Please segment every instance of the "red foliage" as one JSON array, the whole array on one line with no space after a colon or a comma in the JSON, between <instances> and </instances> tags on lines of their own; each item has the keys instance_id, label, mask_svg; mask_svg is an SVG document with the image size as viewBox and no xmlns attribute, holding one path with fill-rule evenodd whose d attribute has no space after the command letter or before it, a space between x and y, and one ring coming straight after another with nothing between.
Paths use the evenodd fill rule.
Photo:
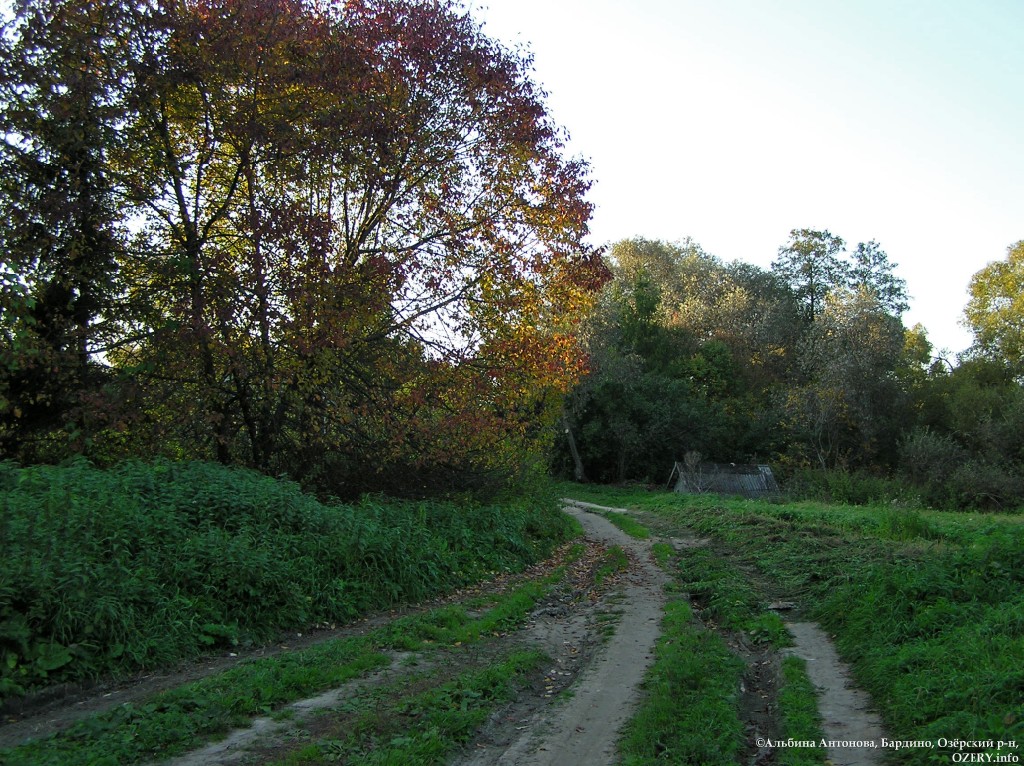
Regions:
<instances>
[{"instance_id":1,"label":"red foliage","mask_svg":"<svg viewBox=\"0 0 1024 766\"><path fill-rule=\"evenodd\" d=\"M111 362L149 372L150 411L179 445L205 441L219 458L302 474L332 454L353 464L474 464L481 456L513 462L537 438L553 393L562 392L581 370L575 327L607 275L599 253L584 242L591 210L586 163L564 159L562 133L546 113L543 93L528 76L529 60L487 38L473 19L449 1L194 0L156 5L147 39L160 43L140 52L131 82L133 111L123 130L130 142L110 150L110 163L129 195L123 214L142 227L122 265L134 318Z\"/></svg>"}]
</instances>

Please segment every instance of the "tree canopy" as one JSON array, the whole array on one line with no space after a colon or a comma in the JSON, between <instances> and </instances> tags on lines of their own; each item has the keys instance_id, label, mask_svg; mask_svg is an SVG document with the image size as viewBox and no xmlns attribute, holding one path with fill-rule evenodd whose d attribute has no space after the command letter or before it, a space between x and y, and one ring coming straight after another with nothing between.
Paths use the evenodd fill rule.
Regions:
<instances>
[{"instance_id":1,"label":"tree canopy","mask_svg":"<svg viewBox=\"0 0 1024 766\"><path fill-rule=\"evenodd\" d=\"M827 295L834 290L868 290L884 310L898 316L909 307L905 280L894 275L896 265L889 261L888 256L874 240L858 244L852 252L845 251L845 240L825 230L796 229L791 231L789 241L779 249L778 258L772 263L772 270L788 284L802 306L806 320L813 322L823 309Z\"/></svg>"},{"instance_id":2,"label":"tree canopy","mask_svg":"<svg viewBox=\"0 0 1024 766\"><path fill-rule=\"evenodd\" d=\"M529 78L529 59L488 39L475 21L451 1L362 0L332 6L308 0L218 0L72 3L31 0L18 6L2 37L6 46L0 107L6 138L2 146L4 231L4 348L8 370L0 401L0 431L9 455L58 424L82 433L83 407L32 393L34 377L56 373L62 389L95 406L101 394L131 405L132 433L154 447L301 474L321 470L327 451L338 461L331 470L354 481L371 466L480 468L506 463L535 438L547 391L564 390L581 368L575 325L607 274L599 252L584 242L591 210L586 163L564 157L564 134L548 115L541 90ZM122 385L88 387L79 372L87 365ZM26 416L33 407L47 409L47 426Z\"/></svg>"},{"instance_id":3,"label":"tree canopy","mask_svg":"<svg viewBox=\"0 0 1024 766\"><path fill-rule=\"evenodd\" d=\"M992 262L975 274L969 284L969 299L964 314L966 326L973 332L977 349L987 357L1005 360L1019 373L1024 372L1024 239L1009 247L1005 260Z\"/></svg>"}]
</instances>

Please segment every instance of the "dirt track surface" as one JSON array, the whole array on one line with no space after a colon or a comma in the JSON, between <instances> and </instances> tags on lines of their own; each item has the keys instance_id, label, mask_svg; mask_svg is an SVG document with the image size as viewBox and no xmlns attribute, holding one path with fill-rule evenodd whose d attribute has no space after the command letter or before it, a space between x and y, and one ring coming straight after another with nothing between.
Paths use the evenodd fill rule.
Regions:
<instances>
[{"instance_id":1,"label":"dirt track surface","mask_svg":"<svg viewBox=\"0 0 1024 766\"><path fill-rule=\"evenodd\" d=\"M552 766L577 763L599 766L615 763L617 734L635 708L643 675L653 660L655 644L660 632L666 577L650 558L650 542L631 539L607 520L588 511L585 504L570 503L565 509L581 522L588 537L609 545L618 545L628 552L631 565L611 599L618 602L621 610L614 635L598 650L588 667L581 673L570 698L520 717L516 709L506 710L475 746L476 751L454 762L460 766ZM560 626L548 626L546 636L535 636L551 651L570 644L573 632L586 616L566 619Z\"/></svg>"},{"instance_id":2,"label":"dirt track surface","mask_svg":"<svg viewBox=\"0 0 1024 766\"><path fill-rule=\"evenodd\" d=\"M785 625L795 641L791 653L805 660L809 679L819 690L818 708L823 720L823 726L828 740L836 742L850 742L873 741L879 744L884 734L880 718L871 708L871 699L865 692L854 686L847 669L838 656L827 634L815 623L791 622ZM882 750L862 747L828 747L828 756L833 766L871 766L882 763Z\"/></svg>"}]
</instances>

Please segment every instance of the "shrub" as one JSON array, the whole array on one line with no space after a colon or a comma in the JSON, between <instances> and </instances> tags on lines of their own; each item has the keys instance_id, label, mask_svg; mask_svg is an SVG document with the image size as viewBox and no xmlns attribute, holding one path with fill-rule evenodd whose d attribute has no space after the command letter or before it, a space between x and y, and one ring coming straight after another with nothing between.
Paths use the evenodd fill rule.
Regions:
<instances>
[{"instance_id":1,"label":"shrub","mask_svg":"<svg viewBox=\"0 0 1024 766\"><path fill-rule=\"evenodd\" d=\"M787 494L794 498L852 505L891 505L912 506L918 504L918 492L906 482L896 478L881 477L861 471L806 469L795 469L784 482Z\"/></svg>"},{"instance_id":2,"label":"shrub","mask_svg":"<svg viewBox=\"0 0 1024 766\"><path fill-rule=\"evenodd\" d=\"M900 473L909 481L915 485L921 487L944 485L955 470L967 461L968 452L949 436L937 434L927 429L916 429L902 443L900 453Z\"/></svg>"},{"instance_id":3,"label":"shrub","mask_svg":"<svg viewBox=\"0 0 1024 766\"><path fill-rule=\"evenodd\" d=\"M950 436L937 434L926 429L919 429L912 433L902 445L900 461L900 475L919 489L926 502L933 507L953 510L964 509L1001 509L1020 504L1024 499L1024 481L1012 468L979 456L973 456Z\"/></svg>"},{"instance_id":4,"label":"shrub","mask_svg":"<svg viewBox=\"0 0 1024 766\"><path fill-rule=\"evenodd\" d=\"M1024 501L1024 480L1006 467L980 459L968 461L957 468L949 479L950 494L955 498L956 507L999 510L1019 505Z\"/></svg>"}]
</instances>

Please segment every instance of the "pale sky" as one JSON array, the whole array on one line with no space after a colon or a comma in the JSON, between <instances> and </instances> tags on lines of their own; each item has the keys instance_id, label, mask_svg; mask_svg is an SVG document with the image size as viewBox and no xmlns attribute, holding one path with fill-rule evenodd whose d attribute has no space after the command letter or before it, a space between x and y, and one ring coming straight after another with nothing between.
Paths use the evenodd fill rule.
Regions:
<instances>
[{"instance_id":1,"label":"pale sky","mask_svg":"<svg viewBox=\"0 0 1024 766\"><path fill-rule=\"evenodd\" d=\"M675 241L689 236L714 256L768 267L793 228L827 229L849 244L876 239L907 282L913 303L904 324L923 323L936 350L962 351L972 336L959 325L971 276L989 262L1005 258L1007 247L1024 237L1024 0L475 0L471 10L489 36L526 47L534 56L534 79L548 91L553 117L572 135L568 153L586 158L592 165L593 243L603 244L634 236Z\"/></svg>"}]
</instances>

